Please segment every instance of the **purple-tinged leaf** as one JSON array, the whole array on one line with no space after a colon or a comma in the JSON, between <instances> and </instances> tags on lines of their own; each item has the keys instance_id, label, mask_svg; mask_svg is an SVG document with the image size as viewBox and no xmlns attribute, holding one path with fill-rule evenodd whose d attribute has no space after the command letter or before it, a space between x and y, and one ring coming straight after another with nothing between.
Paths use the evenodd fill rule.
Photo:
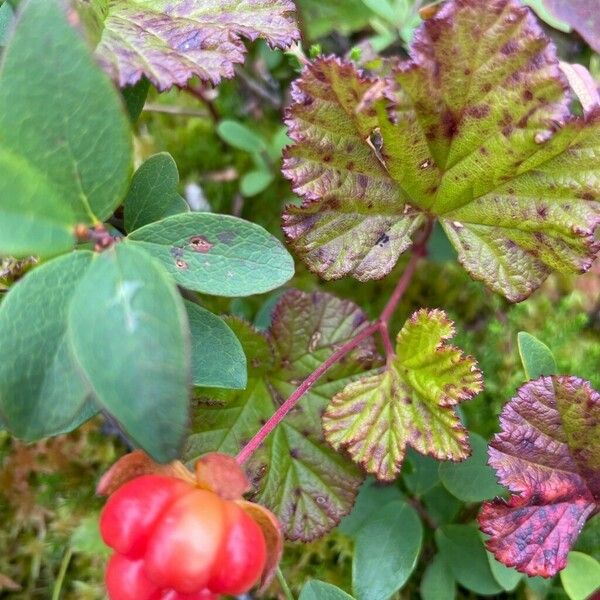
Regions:
<instances>
[{"instance_id":1,"label":"purple-tinged leaf","mask_svg":"<svg viewBox=\"0 0 600 600\"><path fill-rule=\"evenodd\" d=\"M505 407L501 416L502 430L490 444L489 463L496 471L500 482L514 494L508 501L497 499L483 505L479 518L481 529L491 536L486 545L499 561L531 576L552 577L565 566L568 554L587 519L599 509L600 489L600 396L587 382L575 377L551 376L526 383Z\"/></svg>"},{"instance_id":2,"label":"purple-tinged leaf","mask_svg":"<svg viewBox=\"0 0 600 600\"><path fill-rule=\"evenodd\" d=\"M272 47L285 48L300 37L293 17L294 5L290 0L111 0L96 54L102 66L120 86L133 85L144 75L162 91L175 85L183 87L193 75L216 84L223 78L233 77L235 63L243 63L245 51L244 40L265 39Z\"/></svg>"},{"instance_id":3,"label":"purple-tinged leaf","mask_svg":"<svg viewBox=\"0 0 600 600\"><path fill-rule=\"evenodd\" d=\"M359 280L380 278L389 272L402 252L411 246L413 234L425 220L424 216L406 204L406 196L390 176L376 151L379 141L374 133L377 123L373 101L381 91L381 82L364 76L351 64L331 57L318 59L306 67L300 79L295 82L292 93L294 102L287 112L288 133L295 144L286 150L283 172L292 182L294 191L305 199L302 207L289 207L283 217L283 228L294 248L312 270L328 280L352 274Z\"/></svg>"},{"instance_id":4,"label":"purple-tinged leaf","mask_svg":"<svg viewBox=\"0 0 600 600\"><path fill-rule=\"evenodd\" d=\"M600 52L600 16L597 3L592 0L542 0L549 12L558 19L567 23L580 33L585 40L596 52Z\"/></svg>"},{"instance_id":5,"label":"purple-tinged leaf","mask_svg":"<svg viewBox=\"0 0 600 600\"><path fill-rule=\"evenodd\" d=\"M599 246L593 234L600 221L600 161L600 109L593 110L582 120L570 114L571 94L552 45L529 10L515 0L450 0L416 32L409 61L398 64L384 91L384 82L362 77L349 66L326 58L310 66L298 82L288 121L295 144L289 150L285 173L292 179L295 191L306 199L302 208L289 208L284 216L284 228L293 245L312 270L329 279L351 273L360 280L381 277L391 269L399 254L410 246L412 233L422 224L424 214L438 218L458 252L458 258L472 276L513 301L524 300L552 271L583 272L590 268ZM346 167L360 164L360 179ZM373 102L378 122L373 126ZM343 146L349 135L353 144Z\"/></svg>"},{"instance_id":6,"label":"purple-tinged leaf","mask_svg":"<svg viewBox=\"0 0 600 600\"><path fill-rule=\"evenodd\" d=\"M600 96L598 84L587 68L580 64L572 64L561 61L559 66L568 80L569 84L582 106L584 114L588 115L594 112L600 105Z\"/></svg>"},{"instance_id":7,"label":"purple-tinged leaf","mask_svg":"<svg viewBox=\"0 0 600 600\"><path fill-rule=\"evenodd\" d=\"M408 446L438 459L459 461L468 457L469 449L467 433L454 410L455 405L471 398L482 390L482 377L473 358L466 356L457 348L446 343L454 334L453 324L441 310L419 310L408 320L398 335L396 358L382 373L352 382L333 398L323 417L323 426L326 438L334 448L347 450L351 457L370 473L383 480L392 481L399 474Z\"/></svg>"},{"instance_id":8,"label":"purple-tinged leaf","mask_svg":"<svg viewBox=\"0 0 600 600\"><path fill-rule=\"evenodd\" d=\"M271 327L265 337L241 321L229 321L230 326L239 337L248 359L250 377L245 391L206 390L193 414L194 421L186 455L189 460L212 450L236 454L313 370L326 360L339 346L356 335L366 325L366 315L354 304L323 293L309 294L293 290L282 295L275 308ZM334 394L377 362L373 339L368 339L329 370L286 417L248 462L248 474L257 493L253 499L270 508L279 517L288 539L308 541L319 537L334 527L351 508L363 475L350 461L330 448L324 440L321 425L321 412Z\"/></svg>"}]
</instances>

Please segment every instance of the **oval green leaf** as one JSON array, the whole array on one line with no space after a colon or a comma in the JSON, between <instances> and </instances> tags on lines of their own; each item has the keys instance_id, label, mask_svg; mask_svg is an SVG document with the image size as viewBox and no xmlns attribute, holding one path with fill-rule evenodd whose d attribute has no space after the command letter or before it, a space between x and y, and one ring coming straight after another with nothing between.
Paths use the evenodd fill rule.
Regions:
<instances>
[{"instance_id":1,"label":"oval green leaf","mask_svg":"<svg viewBox=\"0 0 600 600\"><path fill-rule=\"evenodd\" d=\"M97 404L116 420L131 439L157 461L166 462L179 456L188 422L188 384L190 380L190 351L188 326L183 302L170 278L158 264L143 252L129 245L119 244L96 258L76 290L69 310L68 331L73 350L81 369L94 391Z\"/></svg>"},{"instance_id":2,"label":"oval green leaf","mask_svg":"<svg viewBox=\"0 0 600 600\"><path fill-rule=\"evenodd\" d=\"M131 137L129 125L117 92L96 64L83 40L68 22L61 3L56 0L28 0L23 2L12 34L8 36L0 67L0 242L0 252L16 255L32 254L49 255L65 251L75 241L68 231L77 222L89 224L104 220L111 215L123 196L128 182L131 159Z\"/></svg>"},{"instance_id":3,"label":"oval green leaf","mask_svg":"<svg viewBox=\"0 0 600 600\"><path fill-rule=\"evenodd\" d=\"M274 175L270 172L265 170L256 170L248 173L242 178L240 185L240 191L244 197L253 197L266 189L274 179Z\"/></svg>"},{"instance_id":4,"label":"oval green leaf","mask_svg":"<svg viewBox=\"0 0 600 600\"><path fill-rule=\"evenodd\" d=\"M302 588L300 595L299 600L352 600L352 596L351 596L336 586L320 581L314 580L309 580Z\"/></svg>"},{"instance_id":5,"label":"oval green leaf","mask_svg":"<svg viewBox=\"0 0 600 600\"><path fill-rule=\"evenodd\" d=\"M585 600L591 597L594 592L600 589L600 563L592 557L581 552L573 551L569 553L567 566L561 573L561 581L567 594L571 600Z\"/></svg>"},{"instance_id":6,"label":"oval green leaf","mask_svg":"<svg viewBox=\"0 0 600 600\"><path fill-rule=\"evenodd\" d=\"M186 201L178 194L179 173L173 157L168 153L162 152L147 159L139 168L133 176L127 196L124 202L124 220L125 228L128 232L175 214L189 212L189 207Z\"/></svg>"},{"instance_id":7,"label":"oval green leaf","mask_svg":"<svg viewBox=\"0 0 600 600\"><path fill-rule=\"evenodd\" d=\"M493 595L503 592L502 588L494 577L487 556L487 552L485 548L478 529L470 525L451 524L443 526L435 531L435 537L438 548L442 557L449 567L456 581L469 590L482 595Z\"/></svg>"},{"instance_id":8,"label":"oval green leaf","mask_svg":"<svg viewBox=\"0 0 600 600\"><path fill-rule=\"evenodd\" d=\"M247 382L247 376L246 357L240 342L224 320L192 302L185 301L191 335L192 351L192 381L196 386L236 389L245 389Z\"/></svg>"},{"instance_id":9,"label":"oval green leaf","mask_svg":"<svg viewBox=\"0 0 600 600\"><path fill-rule=\"evenodd\" d=\"M147 225L130 234L128 243L143 249L162 263L178 284L189 289L213 295L231 297L252 295L269 291L282 285L294 275L293 260L281 242L258 225L232 216L209 213L188 213L169 217L161 221Z\"/></svg>"},{"instance_id":10,"label":"oval green leaf","mask_svg":"<svg viewBox=\"0 0 600 600\"><path fill-rule=\"evenodd\" d=\"M415 510L408 504L402 501L397 501L388 504L380 510L374 513L358 532L353 560L353 586L354 594L358 600L386 600L404 585L415 568L421 549L423 530L420 520Z\"/></svg>"},{"instance_id":11,"label":"oval green leaf","mask_svg":"<svg viewBox=\"0 0 600 600\"><path fill-rule=\"evenodd\" d=\"M13 434L26 440L33 440L65 432L75 428L97 411L92 399L92 390L80 373L71 353L67 339L67 317L69 304L81 279L91 263L92 254L88 252L76 252L47 263L33 270L12 288L0 306L0 419Z\"/></svg>"},{"instance_id":12,"label":"oval green leaf","mask_svg":"<svg viewBox=\"0 0 600 600\"><path fill-rule=\"evenodd\" d=\"M218 135L228 144L236 148L250 153L254 153L262 151L266 149L266 145L264 140L244 125L236 121L230 120L222 120L217 129Z\"/></svg>"},{"instance_id":13,"label":"oval green leaf","mask_svg":"<svg viewBox=\"0 0 600 600\"><path fill-rule=\"evenodd\" d=\"M502 494L504 490L497 482L494 471L487 464L487 443L482 437L474 433L470 433L470 439L472 454L468 459L458 463L444 462L439 465L439 472L440 478L447 490L457 498L465 502L479 502Z\"/></svg>"},{"instance_id":14,"label":"oval green leaf","mask_svg":"<svg viewBox=\"0 0 600 600\"><path fill-rule=\"evenodd\" d=\"M526 376L528 380L533 380L545 375L553 375L557 373L557 367L555 359L550 349L542 342L527 332L518 332L518 343L519 351Z\"/></svg>"},{"instance_id":15,"label":"oval green leaf","mask_svg":"<svg viewBox=\"0 0 600 600\"><path fill-rule=\"evenodd\" d=\"M451 571L446 563L438 553L425 570L420 587L420 595L422 600L454 600L456 593L456 583Z\"/></svg>"}]
</instances>

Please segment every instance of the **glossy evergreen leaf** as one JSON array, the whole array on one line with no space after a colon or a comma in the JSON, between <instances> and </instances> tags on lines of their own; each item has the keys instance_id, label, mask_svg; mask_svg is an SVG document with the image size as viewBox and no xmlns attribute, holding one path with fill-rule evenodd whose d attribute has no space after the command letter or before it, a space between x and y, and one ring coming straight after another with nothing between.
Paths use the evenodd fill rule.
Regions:
<instances>
[{"instance_id":1,"label":"glossy evergreen leaf","mask_svg":"<svg viewBox=\"0 0 600 600\"><path fill-rule=\"evenodd\" d=\"M97 256L75 291L68 313L68 334L72 349L81 371L93 390L97 404L117 421L129 438L158 462L167 462L179 456L188 423L188 387L190 380L190 343L185 308L176 288L162 267L146 254L134 247L121 243Z\"/></svg>"},{"instance_id":2,"label":"glossy evergreen leaf","mask_svg":"<svg viewBox=\"0 0 600 600\"><path fill-rule=\"evenodd\" d=\"M337 529L348 536L355 537L360 530L368 521L371 517L389 503L399 501L405 499L397 485L392 485L382 484L369 476L362 484L351 512L343 518Z\"/></svg>"},{"instance_id":3,"label":"glossy evergreen leaf","mask_svg":"<svg viewBox=\"0 0 600 600\"><path fill-rule=\"evenodd\" d=\"M513 494L508 501L499 499L483 504L479 519L482 530L491 536L486 545L499 561L529 575L553 576L566 565L567 555L587 519L597 510L600 491L600 451L597 443L600 418L600 395L592 389L589 383L575 377L540 377L525 384L505 407L500 417L502 430L490 444L489 463L496 471L500 483L506 486Z\"/></svg>"},{"instance_id":4,"label":"glossy evergreen leaf","mask_svg":"<svg viewBox=\"0 0 600 600\"><path fill-rule=\"evenodd\" d=\"M284 229L293 247L311 269L327 279L350 274L360 280L383 277L392 269L399 255L411 245L413 236L427 215L437 217L457 251L459 260L470 274L514 302L531 295L551 271L583 272L590 268L599 245L593 234L600 221L600 205L597 185L600 109L581 119L570 114L568 84L559 67L554 48L528 9L515 0L449 0L417 30L409 61L399 63L389 80L368 79L349 64L327 57L310 64L296 83L287 122L294 145L288 149L284 172L305 202L302 207L288 207L284 216Z\"/></svg>"},{"instance_id":5,"label":"glossy evergreen leaf","mask_svg":"<svg viewBox=\"0 0 600 600\"><path fill-rule=\"evenodd\" d=\"M154 155L147 159L138 169L133 176L128 193L125 199L123 208L125 229L129 232L172 215L189 212L189 207L186 201L178 194L179 175L176 164L172 156L165 152Z\"/></svg>"},{"instance_id":6,"label":"glossy evergreen leaf","mask_svg":"<svg viewBox=\"0 0 600 600\"><path fill-rule=\"evenodd\" d=\"M598 6L589 0L541 0L547 9L556 19L567 23L575 29L596 52L600 52L600 16L598 12Z\"/></svg>"},{"instance_id":7,"label":"glossy evergreen leaf","mask_svg":"<svg viewBox=\"0 0 600 600\"><path fill-rule=\"evenodd\" d=\"M0 67L0 253L22 256L31 254L50 255L65 251L74 244L73 227L76 223L90 224L106 219L121 201L128 181L131 159L131 145L129 125L116 92L91 57L84 42L69 24L61 3L57 0L26 0L21 7L13 33L9 36Z\"/></svg>"},{"instance_id":8,"label":"glossy evergreen leaf","mask_svg":"<svg viewBox=\"0 0 600 600\"><path fill-rule=\"evenodd\" d=\"M450 569L440 554L436 554L432 561L427 565L420 584L420 596L422 600L454 600L456 596L456 583Z\"/></svg>"},{"instance_id":9,"label":"glossy evergreen leaf","mask_svg":"<svg viewBox=\"0 0 600 600\"><path fill-rule=\"evenodd\" d=\"M526 377L530 380L536 379L543 375L555 375L557 370L556 362L552 353L548 347L542 342L527 332L518 332L518 345L522 363L525 371Z\"/></svg>"},{"instance_id":10,"label":"glossy evergreen leaf","mask_svg":"<svg viewBox=\"0 0 600 600\"><path fill-rule=\"evenodd\" d=\"M503 589L509 592L514 591L524 577L522 573L520 573L513 568L507 567L495 559L495 557L488 550L487 555L493 577Z\"/></svg>"},{"instance_id":11,"label":"glossy evergreen leaf","mask_svg":"<svg viewBox=\"0 0 600 600\"><path fill-rule=\"evenodd\" d=\"M294 274L293 259L278 240L258 225L232 216L209 213L189 213L169 217L136 230L129 235L128 242L144 250L161 262L179 285L189 289L213 295L238 297L266 292L285 284Z\"/></svg>"},{"instance_id":12,"label":"glossy evergreen leaf","mask_svg":"<svg viewBox=\"0 0 600 600\"><path fill-rule=\"evenodd\" d=\"M0 8L0 47L4 46L7 35L12 24L14 20L14 12L9 2L5 2Z\"/></svg>"},{"instance_id":13,"label":"glossy evergreen leaf","mask_svg":"<svg viewBox=\"0 0 600 600\"><path fill-rule=\"evenodd\" d=\"M13 434L28 441L65 432L75 428L97 411L94 404L92 390L80 373L70 350L67 338L67 319L69 306L78 284L90 266L93 254L83 251L69 254L39 266L29 273L12 288L0 305L0 419Z\"/></svg>"},{"instance_id":14,"label":"glossy evergreen leaf","mask_svg":"<svg viewBox=\"0 0 600 600\"><path fill-rule=\"evenodd\" d=\"M299 598L299 600L352 600L352 596L351 596L339 588L331 584L316 580L309 580L302 588Z\"/></svg>"},{"instance_id":15,"label":"glossy evergreen leaf","mask_svg":"<svg viewBox=\"0 0 600 600\"><path fill-rule=\"evenodd\" d=\"M482 595L492 595L501 593L503 590L494 577L487 557L487 553L479 532L475 526L459 524L449 524L437 529L435 533L435 539L441 556L448 566L457 582L469 590Z\"/></svg>"},{"instance_id":16,"label":"glossy evergreen leaf","mask_svg":"<svg viewBox=\"0 0 600 600\"><path fill-rule=\"evenodd\" d=\"M197 0L193 3L186 0L112 0L109 5L101 39L96 51L99 62L120 86L132 85L145 75L160 91L176 85L183 88L193 75L217 85L221 79L233 77L235 64L243 63L245 51L244 39L264 38L272 47L285 48L300 37L294 19L294 4L288 0Z\"/></svg>"},{"instance_id":17,"label":"glossy evergreen leaf","mask_svg":"<svg viewBox=\"0 0 600 600\"><path fill-rule=\"evenodd\" d=\"M600 563L593 558L585 554L574 551L569 553L568 558L567 566L561 573L561 581L566 592L570 600L585 600L589 599L593 600L593 594L600 589Z\"/></svg>"},{"instance_id":18,"label":"glossy evergreen leaf","mask_svg":"<svg viewBox=\"0 0 600 600\"><path fill-rule=\"evenodd\" d=\"M497 484L494 472L487 464L487 444L485 440L475 433L470 433L469 439L472 451L471 456L463 462L457 463L442 463L439 467L440 477L445 487L456 497L464 502L479 502L502 494L503 488Z\"/></svg>"},{"instance_id":19,"label":"glossy evergreen leaf","mask_svg":"<svg viewBox=\"0 0 600 600\"><path fill-rule=\"evenodd\" d=\"M361 281L381 277L389 272L401 254L411 245L411 236L425 220L423 214L405 204L405 197L372 148L370 137L378 123L373 108L360 110L361 105L377 82L359 73L352 64L333 58L322 58L307 66L301 77L293 84L292 97L294 102L287 112L288 134L295 144L284 151L283 174L292 181L294 191L305 200L301 207L288 206L283 217L283 228L294 249L312 270L328 280L352 274Z\"/></svg>"},{"instance_id":20,"label":"glossy evergreen leaf","mask_svg":"<svg viewBox=\"0 0 600 600\"><path fill-rule=\"evenodd\" d=\"M387 600L405 584L416 566L421 549L423 530L419 517L414 508L404 501L395 501L374 512L358 533L355 544L352 573L354 594L358 600Z\"/></svg>"},{"instance_id":21,"label":"glossy evergreen leaf","mask_svg":"<svg viewBox=\"0 0 600 600\"><path fill-rule=\"evenodd\" d=\"M246 356L238 339L225 321L207 310L189 301L185 301L190 328L192 349L192 382L197 386L237 389L244 389L247 384Z\"/></svg>"},{"instance_id":22,"label":"glossy evergreen leaf","mask_svg":"<svg viewBox=\"0 0 600 600\"><path fill-rule=\"evenodd\" d=\"M324 293L308 294L293 289L281 297L274 311L273 322L265 337L241 321L233 320L229 323L239 337L248 359L249 377L247 388L240 392L212 390L205 393L194 411L192 433L185 454L189 461L211 450L235 455L270 416L295 390L302 381L337 348L356 334L365 325L366 317L354 304ZM351 508L363 477L352 463L329 447L323 439L321 427L321 412L331 397L358 374L370 368L375 358L373 340L365 341L343 361L333 366L303 398L248 462L248 473L256 491L253 500L265 505L279 518L288 539L308 541L319 537L334 527Z\"/></svg>"},{"instance_id":23,"label":"glossy evergreen leaf","mask_svg":"<svg viewBox=\"0 0 600 600\"><path fill-rule=\"evenodd\" d=\"M337 449L343 449L368 472L383 480L393 480L400 472L407 446L411 446L421 453L430 455L438 459L460 461L469 455L467 433L453 409L458 403L471 398L482 390L482 377L473 358L464 355L458 348L445 343L454 336L453 323L439 310L420 310L411 317L398 334L396 356L388 368L381 373L353 382L333 398L324 415L323 422L326 439Z\"/></svg>"},{"instance_id":24,"label":"glossy evergreen leaf","mask_svg":"<svg viewBox=\"0 0 600 600\"><path fill-rule=\"evenodd\" d=\"M131 121L134 123L137 121L143 110L148 94L150 87L150 81L144 77L139 80L136 84L123 88L121 91L125 105Z\"/></svg>"}]
</instances>

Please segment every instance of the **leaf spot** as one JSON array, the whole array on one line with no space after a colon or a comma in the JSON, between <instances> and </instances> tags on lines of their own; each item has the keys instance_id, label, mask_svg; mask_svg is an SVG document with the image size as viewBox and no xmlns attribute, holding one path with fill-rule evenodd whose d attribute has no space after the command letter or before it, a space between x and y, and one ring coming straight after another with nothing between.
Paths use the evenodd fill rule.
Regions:
<instances>
[{"instance_id":1,"label":"leaf spot","mask_svg":"<svg viewBox=\"0 0 600 600\"><path fill-rule=\"evenodd\" d=\"M189 243L192 250L199 253L205 253L209 251L214 245L206 237L199 235L190 238Z\"/></svg>"}]
</instances>

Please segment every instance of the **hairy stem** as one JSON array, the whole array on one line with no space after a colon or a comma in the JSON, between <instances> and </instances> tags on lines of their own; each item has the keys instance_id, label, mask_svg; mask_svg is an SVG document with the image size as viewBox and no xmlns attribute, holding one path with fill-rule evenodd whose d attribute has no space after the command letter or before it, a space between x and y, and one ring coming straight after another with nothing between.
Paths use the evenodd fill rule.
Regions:
<instances>
[{"instance_id":1,"label":"hairy stem","mask_svg":"<svg viewBox=\"0 0 600 600\"><path fill-rule=\"evenodd\" d=\"M241 450L235 459L241 464L248 460L275 428L295 406L305 393L307 393L324 373L367 338L377 332L381 335L388 362L394 357L394 349L389 334L389 322L397 306L407 289L416 270L417 264L422 257L426 255L426 244L433 227L433 220L429 220L425 227L421 236L412 249L412 253L405 269L380 316L376 321L360 331L357 335L345 343L314 371L310 374L288 399L284 402L246 445Z\"/></svg>"}]
</instances>

